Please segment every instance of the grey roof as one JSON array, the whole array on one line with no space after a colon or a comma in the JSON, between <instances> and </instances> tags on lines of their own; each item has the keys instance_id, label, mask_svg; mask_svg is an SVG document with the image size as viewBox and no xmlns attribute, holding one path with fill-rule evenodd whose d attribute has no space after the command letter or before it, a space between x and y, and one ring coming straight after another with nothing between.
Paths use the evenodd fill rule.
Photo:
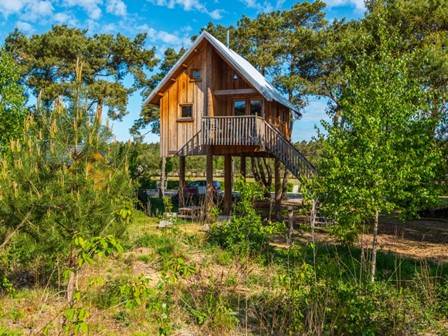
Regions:
<instances>
[{"instance_id":1,"label":"grey roof","mask_svg":"<svg viewBox=\"0 0 448 336\"><path fill-rule=\"evenodd\" d=\"M160 90L169 80L175 72L185 61L199 44L205 39L214 46L218 53L238 71L263 97L269 101L275 101L287 107L296 113L300 113L297 107L290 102L270 83L266 79L257 69L244 58L226 46L208 32L204 31L195 41L191 47L175 64L165 77L151 93L145 102L145 104L151 101L157 94Z\"/></svg>"}]
</instances>

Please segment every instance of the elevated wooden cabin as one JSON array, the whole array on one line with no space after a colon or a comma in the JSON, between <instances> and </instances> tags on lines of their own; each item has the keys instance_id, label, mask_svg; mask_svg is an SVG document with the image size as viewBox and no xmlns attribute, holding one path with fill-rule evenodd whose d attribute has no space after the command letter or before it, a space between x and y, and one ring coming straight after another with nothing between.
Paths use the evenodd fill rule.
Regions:
<instances>
[{"instance_id":1,"label":"elevated wooden cabin","mask_svg":"<svg viewBox=\"0 0 448 336\"><path fill-rule=\"evenodd\" d=\"M264 156L271 157L284 164L296 176L302 174L309 175L315 170L312 166L290 142L293 114L299 114L298 109L285 98L249 62L208 33L204 31L195 41L189 50L184 54L150 95L145 103L160 106L161 156L168 157L176 155L180 156L180 193L183 189L185 157L191 155L207 155L207 180L211 186L212 178L212 155L225 155L225 204L229 212L231 199L232 156Z\"/></svg>"}]
</instances>

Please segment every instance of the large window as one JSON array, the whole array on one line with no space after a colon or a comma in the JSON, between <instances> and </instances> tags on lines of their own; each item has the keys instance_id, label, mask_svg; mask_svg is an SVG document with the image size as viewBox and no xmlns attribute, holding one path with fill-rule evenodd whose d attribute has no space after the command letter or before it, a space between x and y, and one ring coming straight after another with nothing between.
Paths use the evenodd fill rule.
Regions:
<instances>
[{"instance_id":1,"label":"large window","mask_svg":"<svg viewBox=\"0 0 448 336\"><path fill-rule=\"evenodd\" d=\"M261 99L255 99L250 101L250 114L253 115L262 116L262 113L263 103Z\"/></svg>"},{"instance_id":2,"label":"large window","mask_svg":"<svg viewBox=\"0 0 448 336\"><path fill-rule=\"evenodd\" d=\"M246 100L235 100L234 103L234 115L237 116L245 115L246 113Z\"/></svg>"}]
</instances>

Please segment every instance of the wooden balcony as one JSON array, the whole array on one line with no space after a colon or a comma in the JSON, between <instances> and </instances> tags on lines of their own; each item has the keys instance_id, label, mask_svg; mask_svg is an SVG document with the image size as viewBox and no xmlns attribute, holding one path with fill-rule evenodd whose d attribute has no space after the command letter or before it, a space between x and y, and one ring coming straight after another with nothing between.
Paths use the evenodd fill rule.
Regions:
<instances>
[{"instance_id":1,"label":"wooden balcony","mask_svg":"<svg viewBox=\"0 0 448 336\"><path fill-rule=\"evenodd\" d=\"M253 146L258 147L258 151L263 152L278 159L297 177L300 175L309 177L315 173L315 168L293 145L280 131L261 117L255 116L220 116L216 117L203 117L201 130L197 133L183 146L178 155L182 156L193 155L205 155L208 146Z\"/></svg>"},{"instance_id":2,"label":"wooden balcony","mask_svg":"<svg viewBox=\"0 0 448 336\"><path fill-rule=\"evenodd\" d=\"M261 140L263 136L264 125L264 121L261 117L249 115L245 116L227 116L203 117L202 122L202 141L203 145L236 146L257 146L261 145Z\"/></svg>"}]
</instances>

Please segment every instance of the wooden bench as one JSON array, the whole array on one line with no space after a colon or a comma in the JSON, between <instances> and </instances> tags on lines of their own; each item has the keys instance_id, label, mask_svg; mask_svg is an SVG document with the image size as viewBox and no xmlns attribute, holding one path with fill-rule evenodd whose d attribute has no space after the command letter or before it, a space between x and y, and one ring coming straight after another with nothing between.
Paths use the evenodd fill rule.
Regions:
<instances>
[{"instance_id":1,"label":"wooden bench","mask_svg":"<svg viewBox=\"0 0 448 336\"><path fill-rule=\"evenodd\" d=\"M200 220L202 216L202 207L198 206L190 206L192 207L187 207L179 208L178 213L178 218L193 220Z\"/></svg>"}]
</instances>

